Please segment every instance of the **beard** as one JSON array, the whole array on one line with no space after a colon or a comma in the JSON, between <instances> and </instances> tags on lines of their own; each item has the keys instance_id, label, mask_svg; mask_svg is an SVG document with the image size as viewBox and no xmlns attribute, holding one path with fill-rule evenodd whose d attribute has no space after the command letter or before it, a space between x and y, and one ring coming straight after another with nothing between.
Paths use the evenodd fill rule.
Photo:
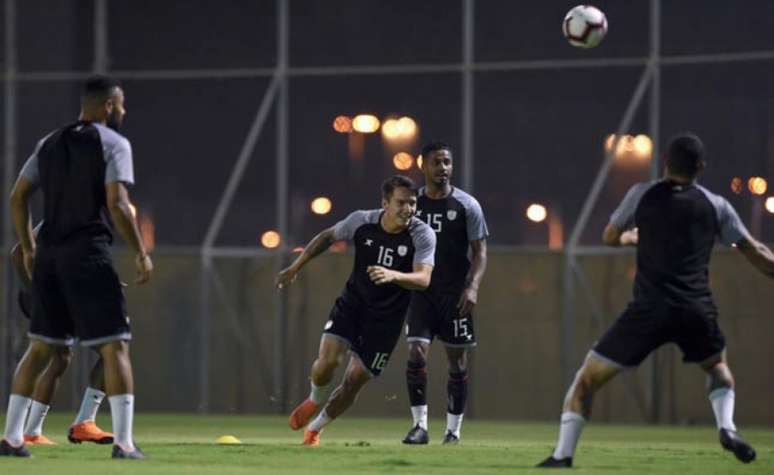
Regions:
<instances>
[{"instance_id":1,"label":"beard","mask_svg":"<svg viewBox=\"0 0 774 475\"><path fill-rule=\"evenodd\" d=\"M122 121L120 115L114 112L114 113L107 117L106 122L106 126L117 132L121 129Z\"/></svg>"}]
</instances>

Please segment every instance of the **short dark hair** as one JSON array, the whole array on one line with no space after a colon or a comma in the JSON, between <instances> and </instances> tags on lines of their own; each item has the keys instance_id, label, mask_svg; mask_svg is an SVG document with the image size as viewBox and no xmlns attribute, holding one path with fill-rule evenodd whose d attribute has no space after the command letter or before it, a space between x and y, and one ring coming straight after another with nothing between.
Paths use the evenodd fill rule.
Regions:
<instances>
[{"instance_id":1,"label":"short dark hair","mask_svg":"<svg viewBox=\"0 0 774 475\"><path fill-rule=\"evenodd\" d=\"M672 138L668 146L667 155L667 165L670 172L676 175L692 178L696 177L703 167L704 163L704 146L701 140L697 135L690 133L682 133Z\"/></svg>"},{"instance_id":2,"label":"short dark hair","mask_svg":"<svg viewBox=\"0 0 774 475\"><path fill-rule=\"evenodd\" d=\"M438 141L434 141L436 142L431 142L427 144L423 147L421 151L421 156L426 159L431 153L442 150L447 150L451 153L452 151L451 146L444 142Z\"/></svg>"},{"instance_id":3,"label":"short dark hair","mask_svg":"<svg viewBox=\"0 0 774 475\"><path fill-rule=\"evenodd\" d=\"M122 88L121 82L113 77L101 75L96 75L89 78L84 84L82 91L82 100L96 99L101 100L106 99L114 93L116 88Z\"/></svg>"},{"instance_id":4,"label":"short dark hair","mask_svg":"<svg viewBox=\"0 0 774 475\"><path fill-rule=\"evenodd\" d=\"M416 196L417 190L416 185L409 177L402 175L393 175L382 182L381 192L382 198L389 201L393 193L396 188L407 188Z\"/></svg>"}]
</instances>

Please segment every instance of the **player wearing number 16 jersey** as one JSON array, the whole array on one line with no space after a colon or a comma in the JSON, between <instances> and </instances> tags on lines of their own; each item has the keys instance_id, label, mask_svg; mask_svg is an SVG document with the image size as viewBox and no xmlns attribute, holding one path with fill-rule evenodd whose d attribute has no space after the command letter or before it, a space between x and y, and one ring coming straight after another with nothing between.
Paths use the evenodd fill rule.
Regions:
<instances>
[{"instance_id":1,"label":"player wearing number 16 jersey","mask_svg":"<svg viewBox=\"0 0 774 475\"><path fill-rule=\"evenodd\" d=\"M407 444L428 444L427 421L427 375L426 366L430 344L435 336L445 345L449 369L447 419L447 428L443 443L459 443L461 424L467 396L467 362L469 349L476 344L472 311L477 301L478 288L486 268L486 239L488 232L481 207L473 197L450 184L452 169L452 152L447 144L436 142L425 146L422 151L425 186L418 191L417 217L428 223L437 235L436 262L433 281L426 291L413 293L409 311L407 327L409 354L406 376L414 426L402 441Z\"/></svg>"},{"instance_id":2,"label":"player wearing number 16 jersey","mask_svg":"<svg viewBox=\"0 0 774 475\"><path fill-rule=\"evenodd\" d=\"M339 240L350 240L355 246L354 268L341 295L336 301L326 324L320 344L318 357L311 368L311 395L291 413L289 424L292 429L297 430L308 425L304 435L304 445L318 445L322 428L349 408L364 385L383 370L399 338L410 299L410 290L422 290L428 287L433 269L436 238L429 226L414 217L417 201L416 191L413 181L403 176L393 176L382 184L382 209L354 212L342 221L318 234L306 247L304 251L289 267L278 274L276 282L279 289L292 283L304 265ZM342 382L328 398L334 372L348 350L352 353ZM311 417L324 405L319 414L310 424Z\"/></svg>"}]
</instances>

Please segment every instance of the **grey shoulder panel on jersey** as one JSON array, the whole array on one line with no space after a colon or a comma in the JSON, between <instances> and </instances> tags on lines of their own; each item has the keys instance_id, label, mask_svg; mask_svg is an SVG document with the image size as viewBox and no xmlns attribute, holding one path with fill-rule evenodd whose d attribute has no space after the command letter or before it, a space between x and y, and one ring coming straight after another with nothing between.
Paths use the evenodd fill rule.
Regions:
<instances>
[{"instance_id":1,"label":"grey shoulder panel on jersey","mask_svg":"<svg viewBox=\"0 0 774 475\"><path fill-rule=\"evenodd\" d=\"M122 182L128 185L134 185L134 180L133 159L131 146L129 140L117 132L99 123L92 123L98 132L101 140L103 150L103 154L106 164L105 183L106 185L113 182Z\"/></svg>"},{"instance_id":2,"label":"grey shoulder panel on jersey","mask_svg":"<svg viewBox=\"0 0 774 475\"><path fill-rule=\"evenodd\" d=\"M489 236L489 233L483 211L478 201L471 195L456 187L452 191L452 197L462 204L466 212L467 233L469 241L475 241L483 239Z\"/></svg>"},{"instance_id":3,"label":"grey shoulder panel on jersey","mask_svg":"<svg viewBox=\"0 0 774 475\"><path fill-rule=\"evenodd\" d=\"M738 242L744 238L749 237L749 233L739 217L738 214L731 204L723 197L713 193L704 187L697 185L697 189L701 190L716 210L719 226L719 238L721 242L729 246Z\"/></svg>"},{"instance_id":4,"label":"grey shoulder panel on jersey","mask_svg":"<svg viewBox=\"0 0 774 475\"><path fill-rule=\"evenodd\" d=\"M50 136L57 131L52 131L37 142L32 154L27 160L20 171L20 176L24 177L34 185L38 185L40 181L39 169L38 154L44 143Z\"/></svg>"},{"instance_id":5,"label":"grey shoulder panel on jersey","mask_svg":"<svg viewBox=\"0 0 774 475\"><path fill-rule=\"evenodd\" d=\"M334 226L334 238L337 240L351 240L358 228L366 224L373 224L378 222L382 210L378 209L373 210L357 210L351 213L344 219L338 222Z\"/></svg>"},{"instance_id":6,"label":"grey shoulder panel on jersey","mask_svg":"<svg viewBox=\"0 0 774 475\"><path fill-rule=\"evenodd\" d=\"M621 230L626 230L635 226L634 218L636 210L641 199L648 190L661 181L659 180L636 183L630 188L622 201L610 217L610 224Z\"/></svg>"},{"instance_id":7,"label":"grey shoulder panel on jersey","mask_svg":"<svg viewBox=\"0 0 774 475\"><path fill-rule=\"evenodd\" d=\"M409 231L415 248L413 264L426 264L434 267L434 260L436 244L436 234L427 224L413 216L409 225Z\"/></svg>"}]
</instances>

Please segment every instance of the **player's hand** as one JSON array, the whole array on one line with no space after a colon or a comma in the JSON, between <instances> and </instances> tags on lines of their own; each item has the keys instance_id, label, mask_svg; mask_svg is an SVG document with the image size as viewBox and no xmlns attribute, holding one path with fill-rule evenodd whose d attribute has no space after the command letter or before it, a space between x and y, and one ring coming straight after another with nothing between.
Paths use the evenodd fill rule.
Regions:
<instances>
[{"instance_id":1,"label":"player's hand","mask_svg":"<svg viewBox=\"0 0 774 475\"><path fill-rule=\"evenodd\" d=\"M634 228L623 232L619 239L622 246L636 246L638 243L638 228Z\"/></svg>"},{"instance_id":2,"label":"player's hand","mask_svg":"<svg viewBox=\"0 0 774 475\"><path fill-rule=\"evenodd\" d=\"M466 288L462 293L459 300L457 304L457 308L459 311L459 317L465 317L470 315L473 309L477 303L477 296L478 290L471 288Z\"/></svg>"},{"instance_id":3,"label":"player's hand","mask_svg":"<svg viewBox=\"0 0 774 475\"><path fill-rule=\"evenodd\" d=\"M24 267L27 275L31 282L32 278L33 270L36 251L33 249L31 250L22 250Z\"/></svg>"},{"instance_id":4,"label":"player's hand","mask_svg":"<svg viewBox=\"0 0 774 475\"><path fill-rule=\"evenodd\" d=\"M378 285L382 285L393 282L397 279L394 271L388 269L381 266L369 266L367 270L369 277L374 284Z\"/></svg>"},{"instance_id":5,"label":"player's hand","mask_svg":"<svg viewBox=\"0 0 774 475\"><path fill-rule=\"evenodd\" d=\"M135 258L135 262L137 273L137 277L135 283L139 285L143 284L149 281L151 277L153 270L153 263L151 258L148 254L144 254L138 253Z\"/></svg>"},{"instance_id":6,"label":"player's hand","mask_svg":"<svg viewBox=\"0 0 774 475\"><path fill-rule=\"evenodd\" d=\"M292 266L290 266L285 269L279 272L275 278L275 285L277 289L282 289L287 286L293 283L297 279L298 271Z\"/></svg>"}]
</instances>

